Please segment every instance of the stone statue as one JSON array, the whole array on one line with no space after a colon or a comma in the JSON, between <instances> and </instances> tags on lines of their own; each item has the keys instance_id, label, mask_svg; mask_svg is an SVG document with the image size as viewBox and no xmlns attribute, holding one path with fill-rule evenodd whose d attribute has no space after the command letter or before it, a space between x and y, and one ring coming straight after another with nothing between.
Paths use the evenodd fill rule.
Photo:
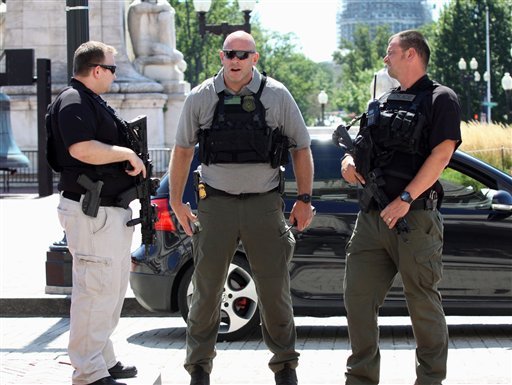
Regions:
<instances>
[{"instance_id":1,"label":"stone statue","mask_svg":"<svg viewBox=\"0 0 512 385\"><path fill-rule=\"evenodd\" d=\"M170 5L167 0L134 0L130 5L128 11L128 26L135 57L134 64L138 71L145 76L160 81L182 81L184 77L183 73L187 67L181 52L176 49L175 27L174 20L175 11Z\"/></svg>"}]
</instances>

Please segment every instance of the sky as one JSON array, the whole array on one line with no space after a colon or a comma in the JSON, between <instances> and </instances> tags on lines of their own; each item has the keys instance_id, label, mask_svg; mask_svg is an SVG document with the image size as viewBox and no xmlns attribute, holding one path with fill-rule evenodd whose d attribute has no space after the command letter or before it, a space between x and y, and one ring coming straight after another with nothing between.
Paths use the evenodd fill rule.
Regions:
<instances>
[{"instance_id":1,"label":"sky","mask_svg":"<svg viewBox=\"0 0 512 385\"><path fill-rule=\"evenodd\" d=\"M297 35L305 56L317 62L328 61L332 61L332 54L337 48L336 35L337 37L336 16L340 0L259 0L252 14L253 16L258 17L263 28L283 33L293 32ZM435 3L436 9L440 9L448 0L428 0L432 3Z\"/></svg>"},{"instance_id":2,"label":"sky","mask_svg":"<svg viewBox=\"0 0 512 385\"><path fill-rule=\"evenodd\" d=\"M312 60L320 62L323 61L332 61L331 53L336 50L336 16L339 0L259 0L252 14L258 17L263 28L283 33L293 32L298 36L305 55Z\"/></svg>"}]
</instances>

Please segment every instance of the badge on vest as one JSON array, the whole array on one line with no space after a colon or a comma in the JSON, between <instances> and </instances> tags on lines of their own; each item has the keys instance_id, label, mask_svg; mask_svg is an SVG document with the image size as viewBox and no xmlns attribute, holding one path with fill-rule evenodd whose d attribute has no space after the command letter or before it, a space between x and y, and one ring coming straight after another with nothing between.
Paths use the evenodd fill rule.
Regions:
<instances>
[{"instance_id":1,"label":"badge on vest","mask_svg":"<svg viewBox=\"0 0 512 385\"><path fill-rule=\"evenodd\" d=\"M256 109L256 105L254 97L250 95L248 95L243 97L242 108L244 111L248 112L252 112Z\"/></svg>"}]
</instances>

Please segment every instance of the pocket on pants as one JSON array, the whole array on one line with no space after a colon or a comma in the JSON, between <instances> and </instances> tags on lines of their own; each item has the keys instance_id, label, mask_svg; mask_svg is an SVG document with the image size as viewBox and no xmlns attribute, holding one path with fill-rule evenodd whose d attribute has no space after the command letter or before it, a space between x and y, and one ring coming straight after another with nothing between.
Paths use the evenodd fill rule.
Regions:
<instances>
[{"instance_id":1,"label":"pocket on pants","mask_svg":"<svg viewBox=\"0 0 512 385\"><path fill-rule=\"evenodd\" d=\"M112 286L112 261L108 258L89 255L82 255L78 254L73 262L76 263L75 272L75 282L73 282L73 286L80 291L87 294L94 295L107 292Z\"/></svg>"},{"instance_id":2,"label":"pocket on pants","mask_svg":"<svg viewBox=\"0 0 512 385\"><path fill-rule=\"evenodd\" d=\"M418 267L418 272L420 283L426 287L431 287L437 284L442 278L442 271L443 267L442 262L442 247L436 244L431 247L415 253L414 257Z\"/></svg>"}]
</instances>

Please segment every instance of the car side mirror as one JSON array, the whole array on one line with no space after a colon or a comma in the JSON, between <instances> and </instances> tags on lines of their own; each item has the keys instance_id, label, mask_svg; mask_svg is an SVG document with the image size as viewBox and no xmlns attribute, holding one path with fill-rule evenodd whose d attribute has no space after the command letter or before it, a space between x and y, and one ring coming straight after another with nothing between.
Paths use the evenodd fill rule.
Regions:
<instances>
[{"instance_id":1,"label":"car side mirror","mask_svg":"<svg viewBox=\"0 0 512 385\"><path fill-rule=\"evenodd\" d=\"M491 206L492 210L496 212L490 214L488 219L492 221L502 220L512 215L512 196L508 191L498 190L493 196Z\"/></svg>"}]
</instances>

